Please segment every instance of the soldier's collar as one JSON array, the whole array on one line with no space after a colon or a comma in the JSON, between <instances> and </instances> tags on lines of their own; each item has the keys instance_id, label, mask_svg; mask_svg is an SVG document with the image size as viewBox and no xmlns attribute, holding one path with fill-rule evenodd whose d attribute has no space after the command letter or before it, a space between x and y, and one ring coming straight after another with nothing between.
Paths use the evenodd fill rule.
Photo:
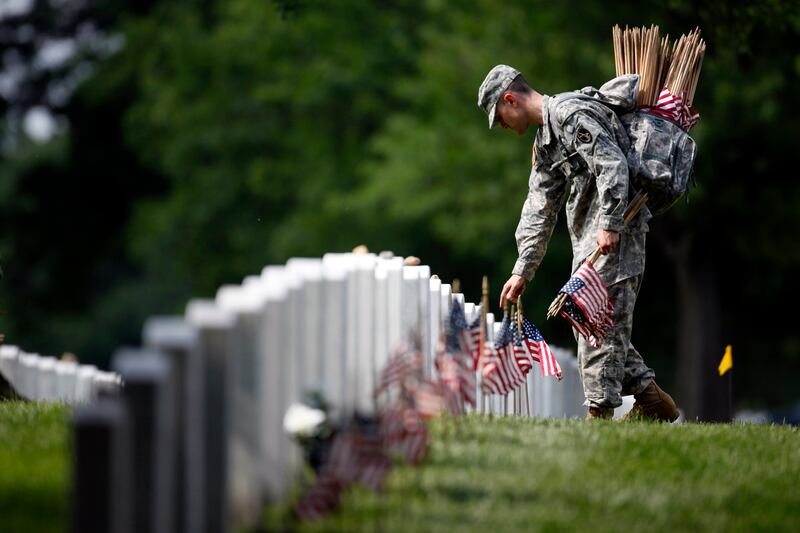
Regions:
<instances>
[{"instance_id":1,"label":"soldier's collar","mask_svg":"<svg viewBox=\"0 0 800 533\"><path fill-rule=\"evenodd\" d=\"M551 129L549 121L549 105L550 97L547 95L543 95L542 99L543 119L543 123L540 128L541 132L541 142L543 146L548 145L551 141Z\"/></svg>"}]
</instances>

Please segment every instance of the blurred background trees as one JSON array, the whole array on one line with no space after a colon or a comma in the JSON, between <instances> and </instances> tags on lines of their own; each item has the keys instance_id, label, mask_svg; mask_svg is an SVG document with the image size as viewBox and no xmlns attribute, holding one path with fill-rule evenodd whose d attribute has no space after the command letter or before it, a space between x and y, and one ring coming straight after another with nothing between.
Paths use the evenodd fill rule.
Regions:
<instances>
[{"instance_id":1,"label":"blurred background trees","mask_svg":"<svg viewBox=\"0 0 800 533\"><path fill-rule=\"evenodd\" d=\"M526 192L533 132L521 137L486 130L486 118L475 104L478 85L492 65L503 62L519 68L539 91L549 94L602 83L614 75L611 25L657 25L674 37L699 25L709 46L696 100L702 119L692 133L700 148L690 202L651 222L646 279L637 310L634 342L688 411L713 420L719 413L716 367L726 344L734 345L736 396L739 406L784 406L800 399L793 376L800 368L800 340L791 315L777 310L797 296L800 253L794 243L800 207L800 187L789 170L798 112L795 100L800 72L800 15L795 2L619 2L588 2L408 0L403 2L344 0L339 2L242 0L167 2L13 0L0 10L2 149L0 156L0 251L6 276L0 284L0 328L9 342L44 353L76 352L82 359L104 365L115 345L137 342L142 323L149 314L180 312L191 296L213 296L215 288L290 257L348 250L358 244L419 256L446 281L458 276L469 299L478 299L481 275L490 274L493 306L516 256L513 234ZM572 337L564 322L544 322L544 309L569 274L571 249L561 220L545 261L526 297L527 312L553 344L572 346Z\"/></svg>"}]
</instances>

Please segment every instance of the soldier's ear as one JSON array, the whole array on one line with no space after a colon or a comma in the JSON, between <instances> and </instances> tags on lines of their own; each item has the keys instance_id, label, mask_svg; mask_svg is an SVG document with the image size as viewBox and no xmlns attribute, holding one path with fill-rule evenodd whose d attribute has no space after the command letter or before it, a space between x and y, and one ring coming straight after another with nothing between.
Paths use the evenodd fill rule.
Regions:
<instances>
[{"instance_id":1,"label":"soldier's ear","mask_svg":"<svg viewBox=\"0 0 800 533\"><path fill-rule=\"evenodd\" d=\"M513 106L515 106L517 102L517 98L514 94L510 92L505 92L502 97L502 100Z\"/></svg>"}]
</instances>

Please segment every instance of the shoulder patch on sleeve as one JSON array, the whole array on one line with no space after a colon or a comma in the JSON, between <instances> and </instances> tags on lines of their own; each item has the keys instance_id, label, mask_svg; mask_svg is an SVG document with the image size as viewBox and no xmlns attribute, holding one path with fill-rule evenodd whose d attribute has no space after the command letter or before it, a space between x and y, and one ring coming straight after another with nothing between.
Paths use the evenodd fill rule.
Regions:
<instances>
[{"instance_id":1,"label":"shoulder patch on sleeve","mask_svg":"<svg viewBox=\"0 0 800 533\"><path fill-rule=\"evenodd\" d=\"M585 127L581 127L577 130L576 137L577 141L582 142L580 143L588 144L592 142L592 135Z\"/></svg>"}]
</instances>

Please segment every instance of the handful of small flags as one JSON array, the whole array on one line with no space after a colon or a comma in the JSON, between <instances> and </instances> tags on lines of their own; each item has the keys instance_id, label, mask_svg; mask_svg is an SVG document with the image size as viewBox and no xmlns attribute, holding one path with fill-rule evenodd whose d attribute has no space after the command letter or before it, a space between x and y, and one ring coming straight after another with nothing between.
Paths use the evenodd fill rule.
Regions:
<instances>
[{"instance_id":1,"label":"handful of small flags","mask_svg":"<svg viewBox=\"0 0 800 533\"><path fill-rule=\"evenodd\" d=\"M591 346L596 348L602 345L606 335L613 325L613 304L606 287L594 266L600 255L599 247L573 274L550 305L547 314L548 319L560 314L569 322L578 333L585 337ZM647 193L638 192L630 202L625 211L623 223L627 225L646 203L648 197Z\"/></svg>"},{"instance_id":2,"label":"handful of small flags","mask_svg":"<svg viewBox=\"0 0 800 533\"><path fill-rule=\"evenodd\" d=\"M303 521L311 521L338 509L342 491L357 483L376 491L380 490L391 467L391 458L396 457L410 464L420 464L428 451L428 433L425 421L443 413L458 416L464 413L466 405L476 406L477 374L481 375L481 390L486 394L507 394L525 382L524 376L532 369L534 361L540 364L542 375L561 377L561 368L538 329L519 313L506 313L493 344L486 343L485 306L477 320L468 325L463 307L455 300L445 323L445 333L441 336L435 360L437 378L426 377L424 369L424 359L418 340L400 345L381 372L380 381L375 391L375 398L385 398L384 406L379 406L377 421L371 424L353 424L335 434L327 460L320 469L315 483L306 491L295 507L295 514Z\"/></svg>"},{"instance_id":3,"label":"handful of small flags","mask_svg":"<svg viewBox=\"0 0 800 533\"><path fill-rule=\"evenodd\" d=\"M602 280L591 262L587 260L577 270L559 292L568 296L559 313L595 348L600 346L613 324L613 306L607 290Z\"/></svg>"}]
</instances>

